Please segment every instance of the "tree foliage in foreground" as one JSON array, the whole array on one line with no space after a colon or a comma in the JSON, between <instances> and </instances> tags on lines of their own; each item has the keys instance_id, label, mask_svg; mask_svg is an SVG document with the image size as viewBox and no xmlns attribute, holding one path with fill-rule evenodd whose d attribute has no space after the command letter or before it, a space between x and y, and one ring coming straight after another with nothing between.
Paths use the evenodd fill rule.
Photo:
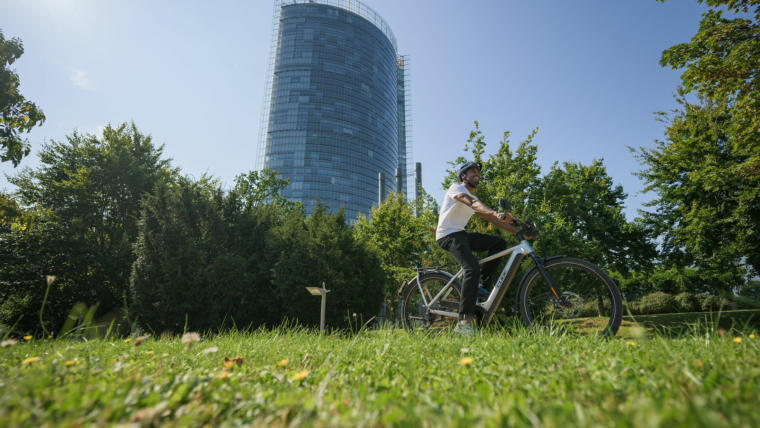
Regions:
<instances>
[{"instance_id":1,"label":"tree foliage in foreground","mask_svg":"<svg viewBox=\"0 0 760 428\"><path fill-rule=\"evenodd\" d=\"M14 70L9 68L24 52L23 45L20 39L16 38L6 40L1 29L0 31L0 162L11 161L16 167L23 157L29 155L31 147L27 140L21 139L21 133L31 131L34 126L41 125L45 120L45 116L35 103L26 100L18 90L20 83L18 75Z\"/></svg>"},{"instance_id":2,"label":"tree foliage in foreground","mask_svg":"<svg viewBox=\"0 0 760 428\"><path fill-rule=\"evenodd\" d=\"M13 227L11 222L0 229L0 293L3 297L0 309L0 322L13 324L23 315L19 328L32 331L40 327L38 316L47 287L46 274L58 277L50 289L44 313L47 330L58 331L75 302L84 302L89 308L98 303L101 313L122 306L134 260L133 246L136 241L141 198L160 180L172 180L176 171L170 166L170 160L162 158L162 147L154 146L149 135L142 134L134 124L125 123L117 127L106 126L101 140L92 135L75 132L64 141L45 144L39 154L41 164L37 169L25 168L8 180L18 187L15 198L33 225L27 228Z\"/></svg>"}]
</instances>

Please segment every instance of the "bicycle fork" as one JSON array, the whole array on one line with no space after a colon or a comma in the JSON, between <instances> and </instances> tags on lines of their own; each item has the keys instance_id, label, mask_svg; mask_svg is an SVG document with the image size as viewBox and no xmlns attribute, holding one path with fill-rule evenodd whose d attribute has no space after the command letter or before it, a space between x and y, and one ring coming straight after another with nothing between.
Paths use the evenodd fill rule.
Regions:
<instances>
[{"instance_id":1,"label":"bicycle fork","mask_svg":"<svg viewBox=\"0 0 760 428\"><path fill-rule=\"evenodd\" d=\"M566 299L563 293L554 281L550 274L546 270L544 266L544 260L539 258L534 252L530 252L529 255L534 261L538 270L546 281L550 288L556 299L554 304L558 304L563 307L567 307L571 305Z\"/></svg>"}]
</instances>

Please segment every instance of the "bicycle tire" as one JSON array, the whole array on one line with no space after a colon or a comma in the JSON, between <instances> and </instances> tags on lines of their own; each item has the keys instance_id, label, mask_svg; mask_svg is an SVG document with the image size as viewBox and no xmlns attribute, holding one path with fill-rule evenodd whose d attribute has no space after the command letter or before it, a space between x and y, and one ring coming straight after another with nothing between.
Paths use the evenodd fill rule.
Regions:
<instances>
[{"instance_id":1,"label":"bicycle tire","mask_svg":"<svg viewBox=\"0 0 760 428\"><path fill-rule=\"evenodd\" d=\"M617 332L622 321L623 313L622 296L614 281L601 269L590 262L574 258L563 258L547 262L544 267L556 284L573 306L565 308L560 308L554 304L556 300L550 288L537 268L533 268L527 273L519 285L517 300L523 323L530 328L534 328L542 321L554 321L579 319L581 321L569 321L570 324L580 324L584 326L599 324L604 327L598 334L603 337L614 336ZM593 318L589 324L588 317L595 314L600 317L606 317L609 312L608 323L594 323ZM601 302L602 311L598 310ZM575 311L580 312L576 316Z\"/></svg>"},{"instance_id":2,"label":"bicycle tire","mask_svg":"<svg viewBox=\"0 0 760 428\"><path fill-rule=\"evenodd\" d=\"M458 319L428 313L421 307L425 304L421 296L420 287L433 297L426 297L427 301L432 300L438 293L451 279L447 274L436 272L421 274L419 278L420 285L419 287L416 279L406 286L402 293L402 302L401 315L404 326L408 331L421 330L444 330L455 325ZM458 304L460 303L460 296L461 284L458 280L454 280L452 289L445 301ZM442 306L446 304L439 302L433 308L458 313L458 309Z\"/></svg>"}]
</instances>

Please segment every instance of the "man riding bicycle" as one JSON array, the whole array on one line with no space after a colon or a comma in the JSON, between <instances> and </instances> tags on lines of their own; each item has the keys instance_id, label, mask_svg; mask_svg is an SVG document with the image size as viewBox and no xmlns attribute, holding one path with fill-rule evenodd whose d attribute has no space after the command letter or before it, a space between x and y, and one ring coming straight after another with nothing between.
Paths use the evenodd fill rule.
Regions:
<instances>
[{"instance_id":1,"label":"man riding bicycle","mask_svg":"<svg viewBox=\"0 0 760 428\"><path fill-rule=\"evenodd\" d=\"M501 259L490 260L481 267L473 252L488 251L489 256L508 249L506 241L500 237L477 233L468 233L464 230L471 216L475 214L514 236L518 230L510 224L513 220L510 213L501 214L488 207L472 194L480 182L481 178L480 171L483 165L473 162L467 162L458 170L458 183L452 184L445 195L441 208L436 234L436 241L440 247L450 252L454 258L464 271L459 309L459 322L454 332L470 336L474 333L473 327L476 305L480 282L482 291L486 296ZM524 237L530 240L530 235Z\"/></svg>"}]
</instances>

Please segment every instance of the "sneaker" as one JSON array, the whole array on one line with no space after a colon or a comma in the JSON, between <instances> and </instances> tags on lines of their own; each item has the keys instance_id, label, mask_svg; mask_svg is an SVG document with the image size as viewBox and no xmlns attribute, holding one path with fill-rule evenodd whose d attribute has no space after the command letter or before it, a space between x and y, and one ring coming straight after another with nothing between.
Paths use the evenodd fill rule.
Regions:
<instances>
[{"instance_id":1,"label":"sneaker","mask_svg":"<svg viewBox=\"0 0 760 428\"><path fill-rule=\"evenodd\" d=\"M479 285L478 290L477 299L482 302L483 302L487 301L490 296L490 291L489 291L485 288L481 285Z\"/></svg>"},{"instance_id":2,"label":"sneaker","mask_svg":"<svg viewBox=\"0 0 760 428\"><path fill-rule=\"evenodd\" d=\"M476 333L474 328L470 324L469 322L465 321L460 321L457 325L453 331L454 333L459 334L466 337L474 337Z\"/></svg>"}]
</instances>

